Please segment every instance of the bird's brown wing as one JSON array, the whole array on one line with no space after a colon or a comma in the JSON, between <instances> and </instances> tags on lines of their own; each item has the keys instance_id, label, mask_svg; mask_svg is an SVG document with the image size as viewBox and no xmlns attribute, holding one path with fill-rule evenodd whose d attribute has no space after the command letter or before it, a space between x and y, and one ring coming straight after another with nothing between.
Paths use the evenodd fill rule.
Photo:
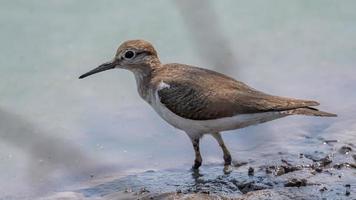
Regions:
<instances>
[{"instance_id":1,"label":"bird's brown wing","mask_svg":"<svg viewBox=\"0 0 356 200\"><path fill-rule=\"evenodd\" d=\"M241 82L236 81L218 73L206 75L203 73L198 73L194 76L188 75L178 80L167 79L163 81L170 86L157 91L161 103L165 105L172 112L181 117L194 120L208 120L226 117L231 117L238 114L247 114L274 111L281 111L319 105L316 101L301 100L281 97L265 94L254 89Z\"/></svg>"}]
</instances>

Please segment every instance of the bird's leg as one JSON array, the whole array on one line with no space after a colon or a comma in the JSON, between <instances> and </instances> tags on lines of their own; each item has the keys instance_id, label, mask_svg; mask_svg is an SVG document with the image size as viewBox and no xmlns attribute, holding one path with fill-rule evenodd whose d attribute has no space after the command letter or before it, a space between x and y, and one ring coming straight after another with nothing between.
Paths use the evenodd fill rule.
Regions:
<instances>
[{"instance_id":1,"label":"bird's leg","mask_svg":"<svg viewBox=\"0 0 356 200\"><path fill-rule=\"evenodd\" d=\"M201 166L202 162L202 158L200 153L199 144L200 139L199 137L197 138L190 137L190 138L192 142L195 153L195 159L194 164L192 168L194 169L198 169Z\"/></svg>"},{"instance_id":2,"label":"bird's leg","mask_svg":"<svg viewBox=\"0 0 356 200\"><path fill-rule=\"evenodd\" d=\"M225 164L223 165L227 166L231 165L231 161L232 161L230 152L229 151L225 145L220 133L218 132L214 133L212 133L212 136L216 139L223 151L223 156Z\"/></svg>"}]
</instances>

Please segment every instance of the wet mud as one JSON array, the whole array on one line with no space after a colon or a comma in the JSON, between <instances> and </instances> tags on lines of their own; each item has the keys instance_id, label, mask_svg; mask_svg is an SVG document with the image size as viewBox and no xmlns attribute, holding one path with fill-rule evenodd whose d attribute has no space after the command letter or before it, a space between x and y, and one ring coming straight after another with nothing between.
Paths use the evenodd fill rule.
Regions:
<instances>
[{"instance_id":1,"label":"wet mud","mask_svg":"<svg viewBox=\"0 0 356 200\"><path fill-rule=\"evenodd\" d=\"M227 170L222 163L210 164L205 164L198 170L183 169L151 170L118 178L111 176L110 180L98 181L94 184L71 191L75 197L66 199L160 199L356 199L356 146L351 143L342 143L336 140L328 140L321 138L307 138L305 142L305 150L299 153L279 152L263 155L258 159L245 162L233 161L233 166Z\"/></svg>"},{"instance_id":2,"label":"wet mud","mask_svg":"<svg viewBox=\"0 0 356 200\"><path fill-rule=\"evenodd\" d=\"M306 140L314 140L308 145L315 145L314 148L310 148L306 145L305 151L298 154L294 154L286 152L278 152L274 154L266 155L262 158L258 160L250 160L247 162L234 162L230 170L225 171L222 163L203 165L199 171L193 171L189 169L175 169L154 171L150 170L144 172L115 179L114 177L109 181L105 181L101 183L73 191L84 199L356 199L356 145L349 143L341 143L336 140L328 140L321 138L306 138Z\"/></svg>"}]
</instances>

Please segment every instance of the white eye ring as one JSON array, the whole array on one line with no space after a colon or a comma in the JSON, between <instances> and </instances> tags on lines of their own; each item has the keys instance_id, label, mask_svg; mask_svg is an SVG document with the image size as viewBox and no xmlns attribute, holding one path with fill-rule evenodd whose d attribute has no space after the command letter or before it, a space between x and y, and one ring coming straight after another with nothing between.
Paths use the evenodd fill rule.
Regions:
<instances>
[{"instance_id":1,"label":"white eye ring","mask_svg":"<svg viewBox=\"0 0 356 200\"><path fill-rule=\"evenodd\" d=\"M131 50L128 50L126 51L125 52L123 55L123 58L127 59L128 60L129 60L135 57L136 55L135 51Z\"/></svg>"}]
</instances>

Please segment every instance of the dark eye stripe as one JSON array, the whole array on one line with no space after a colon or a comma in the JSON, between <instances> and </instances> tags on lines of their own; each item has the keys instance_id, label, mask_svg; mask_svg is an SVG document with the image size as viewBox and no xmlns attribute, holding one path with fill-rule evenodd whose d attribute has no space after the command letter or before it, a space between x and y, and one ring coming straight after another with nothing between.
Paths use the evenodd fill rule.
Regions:
<instances>
[{"instance_id":1,"label":"dark eye stripe","mask_svg":"<svg viewBox=\"0 0 356 200\"><path fill-rule=\"evenodd\" d=\"M153 55L148 51L139 51L141 52L137 52L136 55L146 54L149 55Z\"/></svg>"}]
</instances>

